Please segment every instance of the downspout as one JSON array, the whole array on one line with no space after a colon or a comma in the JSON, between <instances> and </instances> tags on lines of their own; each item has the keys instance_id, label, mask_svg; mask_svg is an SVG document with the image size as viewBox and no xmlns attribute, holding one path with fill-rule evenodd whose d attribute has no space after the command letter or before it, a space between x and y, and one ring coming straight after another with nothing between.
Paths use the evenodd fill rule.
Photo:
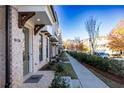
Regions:
<instances>
[{"instance_id":1,"label":"downspout","mask_svg":"<svg viewBox=\"0 0 124 93\"><path fill-rule=\"evenodd\" d=\"M9 10L10 6L8 5L6 5L5 8L5 32L6 32L5 36L6 40L5 44L7 45L5 45L6 51L6 57L5 55L6 59L6 62L5 69L6 67L5 78L6 76L5 81L5 88L9 88L10 86L10 64L9 55L10 57L9 52L9 19L10 21L9 16Z\"/></svg>"}]
</instances>

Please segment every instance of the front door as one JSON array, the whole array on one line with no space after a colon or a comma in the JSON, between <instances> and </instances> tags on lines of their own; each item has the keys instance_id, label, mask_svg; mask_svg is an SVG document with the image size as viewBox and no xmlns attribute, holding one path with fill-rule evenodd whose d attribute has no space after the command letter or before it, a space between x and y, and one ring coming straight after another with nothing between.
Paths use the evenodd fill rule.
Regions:
<instances>
[{"instance_id":1,"label":"front door","mask_svg":"<svg viewBox=\"0 0 124 93\"><path fill-rule=\"evenodd\" d=\"M24 37L24 44L23 57L23 74L25 75L29 73L29 29L25 28L23 29Z\"/></svg>"}]
</instances>

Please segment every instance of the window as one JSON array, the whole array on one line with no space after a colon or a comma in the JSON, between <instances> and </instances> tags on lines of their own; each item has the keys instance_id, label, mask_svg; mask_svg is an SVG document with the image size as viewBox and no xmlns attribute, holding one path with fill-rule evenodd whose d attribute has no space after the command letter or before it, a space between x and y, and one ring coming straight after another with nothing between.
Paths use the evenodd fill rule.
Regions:
<instances>
[{"instance_id":1,"label":"window","mask_svg":"<svg viewBox=\"0 0 124 93\"><path fill-rule=\"evenodd\" d=\"M42 61L43 59L43 37L40 33L39 45L39 60Z\"/></svg>"}]
</instances>

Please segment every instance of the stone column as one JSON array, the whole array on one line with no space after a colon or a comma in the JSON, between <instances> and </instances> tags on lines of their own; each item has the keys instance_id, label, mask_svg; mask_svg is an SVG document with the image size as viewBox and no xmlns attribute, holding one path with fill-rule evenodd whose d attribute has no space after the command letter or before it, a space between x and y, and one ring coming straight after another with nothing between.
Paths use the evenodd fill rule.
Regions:
<instances>
[{"instance_id":1,"label":"stone column","mask_svg":"<svg viewBox=\"0 0 124 93\"><path fill-rule=\"evenodd\" d=\"M18 11L16 7L14 6L9 7L11 8L10 11L10 20L9 18L10 22L10 32L11 32L9 37L10 39L10 49L11 53L10 51L11 58L10 56L11 62L11 67L10 65L11 71L11 87L17 87L22 84L23 80L23 39L24 35L23 37L22 27L21 30L18 26Z\"/></svg>"}]
</instances>

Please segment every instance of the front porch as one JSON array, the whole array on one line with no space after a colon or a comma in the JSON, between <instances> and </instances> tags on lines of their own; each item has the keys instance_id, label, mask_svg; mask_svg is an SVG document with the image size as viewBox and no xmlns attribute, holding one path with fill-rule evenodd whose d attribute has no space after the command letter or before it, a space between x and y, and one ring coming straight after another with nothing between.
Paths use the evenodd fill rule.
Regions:
<instances>
[{"instance_id":1,"label":"front porch","mask_svg":"<svg viewBox=\"0 0 124 93\"><path fill-rule=\"evenodd\" d=\"M23 84L18 87L20 88L48 88L52 82L52 81L54 78L54 71L38 71L34 73L30 73L24 77L24 79ZM36 83L35 83L32 81L28 83L26 81L26 83L24 82L32 76L33 75L42 75L42 76L38 82ZM32 78L32 80L33 80L33 79Z\"/></svg>"},{"instance_id":2,"label":"front porch","mask_svg":"<svg viewBox=\"0 0 124 93\"><path fill-rule=\"evenodd\" d=\"M11 64L12 64L10 68L12 69L11 71L12 73L11 78L11 83L10 87L49 87L49 86L52 80L53 77L54 79L54 73L49 71L49 72L42 71L38 71L43 65L48 63L50 59L49 54L49 40L50 34L52 34L48 28L49 25L52 29L52 24L53 24L55 20L54 15L52 10L52 6L25 6L21 5L19 6L10 6L11 13L12 15L10 18L12 22L10 26L11 27L10 29L12 33L11 35L12 37L12 49L11 47L12 55L12 60ZM37 82L39 83L31 83L33 82L24 83L26 79L30 78L33 75L42 75L41 79ZM41 29L44 28L47 27L47 29ZM46 33L41 33L44 31ZM49 81L50 79L51 81Z\"/></svg>"}]
</instances>

